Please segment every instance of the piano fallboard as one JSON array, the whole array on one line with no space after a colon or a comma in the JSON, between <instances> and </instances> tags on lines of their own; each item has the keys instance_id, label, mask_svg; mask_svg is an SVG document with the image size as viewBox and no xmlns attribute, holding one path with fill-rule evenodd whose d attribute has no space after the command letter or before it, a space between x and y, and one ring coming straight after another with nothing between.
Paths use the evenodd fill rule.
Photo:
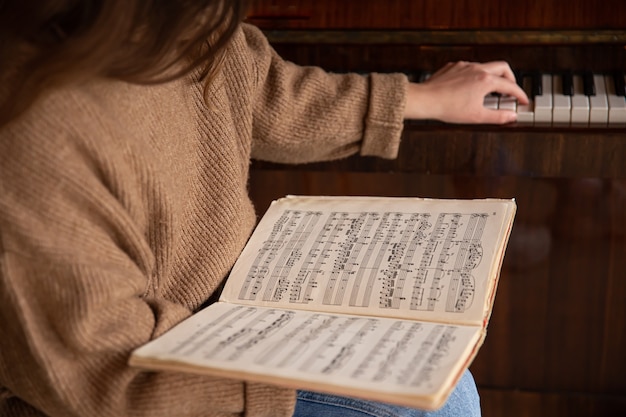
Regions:
<instances>
[{"instance_id":1,"label":"piano fallboard","mask_svg":"<svg viewBox=\"0 0 626 417\"><path fill-rule=\"evenodd\" d=\"M310 171L385 172L415 173L438 175L481 176L487 177L502 176L518 176L560 178L585 178L589 177L621 179L626 178L626 129L552 128L536 128L512 126L463 126L408 123L405 127L398 158L394 160L386 160L357 156L338 161L289 166L257 161L253 162L253 169L284 169Z\"/></svg>"}]
</instances>

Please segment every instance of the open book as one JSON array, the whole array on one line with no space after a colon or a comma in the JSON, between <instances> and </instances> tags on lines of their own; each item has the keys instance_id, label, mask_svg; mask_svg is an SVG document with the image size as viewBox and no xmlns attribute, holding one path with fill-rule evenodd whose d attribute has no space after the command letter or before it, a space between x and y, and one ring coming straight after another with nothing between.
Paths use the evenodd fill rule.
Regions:
<instances>
[{"instance_id":1,"label":"open book","mask_svg":"<svg viewBox=\"0 0 626 417\"><path fill-rule=\"evenodd\" d=\"M449 200L383 197L307 197L289 196L273 202L259 223L231 272L218 302L198 312L166 333L133 352L129 364L152 370L171 370L213 375L361 398L425 409L436 409L443 404L475 356L485 337L503 258L516 209L515 200Z\"/></svg>"}]
</instances>

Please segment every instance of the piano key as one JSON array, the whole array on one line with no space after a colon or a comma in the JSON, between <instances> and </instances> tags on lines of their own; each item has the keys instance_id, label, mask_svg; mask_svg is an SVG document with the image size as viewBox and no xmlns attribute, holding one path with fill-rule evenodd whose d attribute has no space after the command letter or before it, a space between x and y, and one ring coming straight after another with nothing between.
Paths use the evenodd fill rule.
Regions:
<instances>
[{"instance_id":1,"label":"piano key","mask_svg":"<svg viewBox=\"0 0 626 417\"><path fill-rule=\"evenodd\" d=\"M588 126L589 123L590 109L589 97L585 94L584 90L583 75L573 75L572 80L573 94L571 98L571 125Z\"/></svg>"},{"instance_id":2,"label":"piano key","mask_svg":"<svg viewBox=\"0 0 626 417\"><path fill-rule=\"evenodd\" d=\"M414 71L405 71L404 73L407 77L409 81L409 82L418 83L422 79L424 71L418 70Z\"/></svg>"},{"instance_id":3,"label":"piano key","mask_svg":"<svg viewBox=\"0 0 626 417\"><path fill-rule=\"evenodd\" d=\"M534 109L535 121L535 126L542 126L551 125L552 121L552 109L553 105L552 96L552 76L548 74L542 74L540 83L542 94L534 95L534 99L535 105ZM535 89L537 84L537 80L535 79L533 84Z\"/></svg>"},{"instance_id":4,"label":"piano key","mask_svg":"<svg viewBox=\"0 0 626 417\"><path fill-rule=\"evenodd\" d=\"M605 127L608 122L608 101L605 84L605 76L597 74L593 76L595 88L595 95L589 97L590 105L590 113L589 124L593 127Z\"/></svg>"},{"instance_id":5,"label":"piano key","mask_svg":"<svg viewBox=\"0 0 626 417\"><path fill-rule=\"evenodd\" d=\"M553 126L565 126L570 124L571 110L571 97L567 95L564 95L563 90L562 75L553 75L552 84L553 99L552 118L552 122Z\"/></svg>"},{"instance_id":6,"label":"piano key","mask_svg":"<svg viewBox=\"0 0 626 417\"><path fill-rule=\"evenodd\" d=\"M484 108L485 107L492 110L496 110L498 109L499 97L495 95L491 94L488 95L484 97Z\"/></svg>"},{"instance_id":7,"label":"piano key","mask_svg":"<svg viewBox=\"0 0 626 417\"><path fill-rule=\"evenodd\" d=\"M595 96L596 94L595 84L594 79L594 74L590 71L584 71L583 74L584 94L587 96Z\"/></svg>"},{"instance_id":8,"label":"piano key","mask_svg":"<svg viewBox=\"0 0 626 417\"><path fill-rule=\"evenodd\" d=\"M620 88L619 82L616 84L616 76L607 75L605 78L609 111L608 118L608 123L609 127L622 127L626 126L626 96L618 94L622 92L617 90Z\"/></svg>"},{"instance_id":9,"label":"piano key","mask_svg":"<svg viewBox=\"0 0 626 417\"><path fill-rule=\"evenodd\" d=\"M504 96L499 97L498 108L502 110L508 110L513 111L515 112L517 108L517 102L516 98L511 96L506 95L502 95Z\"/></svg>"},{"instance_id":10,"label":"piano key","mask_svg":"<svg viewBox=\"0 0 626 417\"><path fill-rule=\"evenodd\" d=\"M520 88L523 88L523 82L524 74L519 70L513 70L516 81L516 82Z\"/></svg>"},{"instance_id":11,"label":"piano key","mask_svg":"<svg viewBox=\"0 0 626 417\"><path fill-rule=\"evenodd\" d=\"M534 125L534 102L532 94L532 77L528 76L524 76L522 82L522 87L526 93L529 98L529 103L524 105L525 104L518 104L517 109L517 122L519 125L530 126Z\"/></svg>"},{"instance_id":12,"label":"piano key","mask_svg":"<svg viewBox=\"0 0 626 417\"><path fill-rule=\"evenodd\" d=\"M543 95L543 76L540 72L536 71L535 71L530 74L532 81L532 92L531 94L533 97Z\"/></svg>"},{"instance_id":13,"label":"piano key","mask_svg":"<svg viewBox=\"0 0 626 417\"><path fill-rule=\"evenodd\" d=\"M625 74L620 71L615 71L613 75L615 90L616 95L621 96L626 96L626 83L624 79Z\"/></svg>"},{"instance_id":14,"label":"piano key","mask_svg":"<svg viewBox=\"0 0 626 417\"><path fill-rule=\"evenodd\" d=\"M574 93L573 80L573 74L571 71L567 71L562 74L562 94L568 96L572 97Z\"/></svg>"}]
</instances>

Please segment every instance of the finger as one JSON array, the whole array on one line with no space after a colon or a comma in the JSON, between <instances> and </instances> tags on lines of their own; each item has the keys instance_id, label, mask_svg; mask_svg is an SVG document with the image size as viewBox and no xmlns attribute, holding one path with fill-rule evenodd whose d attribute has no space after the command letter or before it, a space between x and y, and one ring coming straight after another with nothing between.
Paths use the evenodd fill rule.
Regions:
<instances>
[{"instance_id":1,"label":"finger","mask_svg":"<svg viewBox=\"0 0 626 417\"><path fill-rule=\"evenodd\" d=\"M503 61L490 61L492 62L487 62L480 65L483 70L491 74L499 76L507 79L514 82L516 81L515 76L511 68L507 62Z\"/></svg>"},{"instance_id":2,"label":"finger","mask_svg":"<svg viewBox=\"0 0 626 417\"><path fill-rule=\"evenodd\" d=\"M528 104L529 100L527 95L524 91L514 80L510 81L504 78L494 77L493 82L492 91L498 93L515 97L520 103L524 104Z\"/></svg>"},{"instance_id":3,"label":"finger","mask_svg":"<svg viewBox=\"0 0 626 417\"><path fill-rule=\"evenodd\" d=\"M516 112L509 110L500 110L486 109L486 107L480 116L482 120L480 123L491 124L503 124L515 122L517 120L517 116Z\"/></svg>"}]
</instances>

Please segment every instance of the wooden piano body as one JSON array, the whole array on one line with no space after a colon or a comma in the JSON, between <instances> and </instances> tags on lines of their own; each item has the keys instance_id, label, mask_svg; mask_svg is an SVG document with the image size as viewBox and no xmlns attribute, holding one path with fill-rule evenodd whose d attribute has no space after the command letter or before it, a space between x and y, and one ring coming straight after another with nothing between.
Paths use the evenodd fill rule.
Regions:
<instances>
[{"instance_id":1,"label":"wooden piano body","mask_svg":"<svg viewBox=\"0 0 626 417\"><path fill-rule=\"evenodd\" d=\"M264 211L271 200L287 194L388 195L473 198L490 197L515 197L519 208L504 265L486 342L471 367L480 390L484 416L626 416L626 128L483 126L462 126L408 122L405 128L399 159L391 161L357 157L331 163L291 166L254 162L249 189L259 211ZM598 2L565 1L445 0L256 0L249 19L262 28L282 56L299 64L320 66L330 71L433 71L449 61L505 59L516 69L552 72L583 69L601 73L618 70L626 73L626 0L610 0Z\"/></svg>"}]
</instances>

